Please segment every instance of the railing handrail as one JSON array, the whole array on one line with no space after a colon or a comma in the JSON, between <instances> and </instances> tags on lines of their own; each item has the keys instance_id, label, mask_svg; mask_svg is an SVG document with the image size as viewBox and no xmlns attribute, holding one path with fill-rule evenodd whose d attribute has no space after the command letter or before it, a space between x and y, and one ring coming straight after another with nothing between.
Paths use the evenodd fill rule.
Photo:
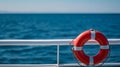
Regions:
<instances>
[{"instance_id":1,"label":"railing handrail","mask_svg":"<svg viewBox=\"0 0 120 67\"><path fill-rule=\"evenodd\" d=\"M55 64L0 64L0 67L57 67L59 65ZM80 65L75 63L70 63L72 64L68 63L70 64L60 64L59 67L80 67ZM120 63L105 63L101 66L120 66Z\"/></svg>"},{"instance_id":2,"label":"railing handrail","mask_svg":"<svg viewBox=\"0 0 120 67\"><path fill-rule=\"evenodd\" d=\"M74 40L72 39L39 39L35 40L37 39L27 40L19 39L9 40L11 39L7 40L9 39L3 39L5 40L0 40L0 45L35 45L33 46L38 45L68 45ZM120 39L108 39L110 45L120 45ZM92 45L96 45L97 42L95 40L91 40L87 42L86 45L91 44Z\"/></svg>"}]
</instances>

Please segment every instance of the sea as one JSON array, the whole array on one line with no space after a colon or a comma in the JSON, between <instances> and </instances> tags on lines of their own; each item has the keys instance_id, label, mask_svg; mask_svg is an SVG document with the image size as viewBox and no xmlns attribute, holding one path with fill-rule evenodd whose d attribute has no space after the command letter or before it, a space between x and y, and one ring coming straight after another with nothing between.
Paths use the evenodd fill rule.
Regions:
<instances>
[{"instance_id":1,"label":"sea","mask_svg":"<svg viewBox=\"0 0 120 67\"><path fill-rule=\"evenodd\" d=\"M87 30L92 29L97 30L101 32L109 39L119 39L120 37L120 14L109 14L104 13L99 14L95 13L91 14L87 13L84 14L80 13L62 13L52 13L46 13L24 13L22 14L16 13L12 14L0 14L0 40L9 39L25 39L23 40L30 39L72 39L76 38L79 34ZM10 46L0 45L0 64L56 64L57 62L57 46L33 46L20 46L22 45ZM60 46L60 64L74 63L78 63L72 52L72 45L67 45L69 46ZM120 46L118 45L113 45L115 46L110 45L110 52L108 58L103 62L107 63L120 63ZM84 52L88 55L96 55L99 51L100 48L99 45L95 45L97 46L84 46Z\"/></svg>"}]
</instances>

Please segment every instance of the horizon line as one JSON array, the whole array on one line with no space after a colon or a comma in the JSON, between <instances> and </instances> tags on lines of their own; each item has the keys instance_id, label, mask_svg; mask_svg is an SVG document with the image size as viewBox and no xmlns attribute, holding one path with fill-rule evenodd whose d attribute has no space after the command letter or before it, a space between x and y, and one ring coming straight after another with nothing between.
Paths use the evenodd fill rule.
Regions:
<instances>
[{"instance_id":1,"label":"horizon line","mask_svg":"<svg viewBox=\"0 0 120 67\"><path fill-rule=\"evenodd\" d=\"M0 12L0 14L120 14L120 13L114 12Z\"/></svg>"},{"instance_id":2,"label":"horizon line","mask_svg":"<svg viewBox=\"0 0 120 67\"><path fill-rule=\"evenodd\" d=\"M67 14L71 13L75 13L73 14L78 13L76 14L81 13L89 13L87 14L92 13L90 14L94 13L103 14L109 13L107 14L120 14L120 12L31 12L33 11L27 12L15 12L11 11L13 12L9 11L0 11L0 14L4 13L3 14L11 13L9 14L20 13L53 13L51 14L58 13L69 13Z\"/></svg>"},{"instance_id":3,"label":"horizon line","mask_svg":"<svg viewBox=\"0 0 120 67\"><path fill-rule=\"evenodd\" d=\"M108 11L87 11L89 12L83 11L77 11L79 12L72 11L74 12L68 11L63 11L65 12L57 11L43 11L45 12L41 11L10 11L4 10L0 10L0 14L3 13L101 13L99 14L103 13L101 14L106 13L107 13L120 14L120 12L116 12Z\"/></svg>"}]
</instances>

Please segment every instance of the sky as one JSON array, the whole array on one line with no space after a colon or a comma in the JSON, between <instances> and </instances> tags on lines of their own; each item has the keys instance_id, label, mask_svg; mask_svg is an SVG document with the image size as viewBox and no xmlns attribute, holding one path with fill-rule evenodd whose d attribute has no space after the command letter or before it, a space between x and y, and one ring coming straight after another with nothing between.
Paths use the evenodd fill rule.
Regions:
<instances>
[{"instance_id":1,"label":"sky","mask_svg":"<svg viewBox=\"0 0 120 67\"><path fill-rule=\"evenodd\" d=\"M3 12L31 12L46 13L120 13L120 0L0 0L0 11Z\"/></svg>"}]
</instances>

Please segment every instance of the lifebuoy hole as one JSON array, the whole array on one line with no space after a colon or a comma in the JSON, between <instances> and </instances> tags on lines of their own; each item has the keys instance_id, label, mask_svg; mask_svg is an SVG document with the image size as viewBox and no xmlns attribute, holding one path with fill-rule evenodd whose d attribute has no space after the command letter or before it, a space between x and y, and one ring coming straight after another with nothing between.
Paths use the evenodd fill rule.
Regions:
<instances>
[{"instance_id":1,"label":"lifebuoy hole","mask_svg":"<svg viewBox=\"0 0 120 67\"><path fill-rule=\"evenodd\" d=\"M93 56L97 55L100 49L100 45L97 43L94 45L89 45L91 44L85 45L88 43L86 42L83 47L83 50L85 54L89 56Z\"/></svg>"}]
</instances>

